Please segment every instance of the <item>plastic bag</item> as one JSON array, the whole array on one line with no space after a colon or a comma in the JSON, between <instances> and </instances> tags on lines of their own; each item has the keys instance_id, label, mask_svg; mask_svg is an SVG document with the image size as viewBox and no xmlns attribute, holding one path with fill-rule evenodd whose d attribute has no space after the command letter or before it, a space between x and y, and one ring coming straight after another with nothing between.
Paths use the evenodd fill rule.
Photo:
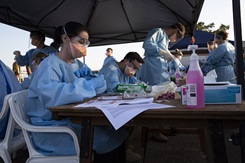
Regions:
<instances>
[{"instance_id":1,"label":"plastic bag","mask_svg":"<svg viewBox=\"0 0 245 163\"><path fill-rule=\"evenodd\" d=\"M149 95L152 96L154 96L156 100L170 99L174 99L175 97L175 92L177 88L176 84L174 82L170 81L171 82L162 83L164 84L156 85L152 86L152 90Z\"/></svg>"},{"instance_id":2,"label":"plastic bag","mask_svg":"<svg viewBox=\"0 0 245 163\"><path fill-rule=\"evenodd\" d=\"M135 91L140 90L145 90L145 89L147 86L146 85L142 83L137 83L139 84L118 84L115 89L116 92L121 92L122 93L127 90L129 89L132 90L137 90Z\"/></svg>"},{"instance_id":3,"label":"plastic bag","mask_svg":"<svg viewBox=\"0 0 245 163\"><path fill-rule=\"evenodd\" d=\"M123 96L124 99L133 98L137 98L150 97L145 91L141 89L140 90L126 89L128 90L124 91Z\"/></svg>"}]
</instances>

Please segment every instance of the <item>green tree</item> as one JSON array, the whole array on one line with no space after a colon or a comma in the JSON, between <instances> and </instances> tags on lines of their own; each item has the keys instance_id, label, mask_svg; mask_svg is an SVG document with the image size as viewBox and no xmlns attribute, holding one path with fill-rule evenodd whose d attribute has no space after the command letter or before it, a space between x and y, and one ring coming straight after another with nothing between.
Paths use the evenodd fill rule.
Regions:
<instances>
[{"instance_id":1,"label":"green tree","mask_svg":"<svg viewBox=\"0 0 245 163\"><path fill-rule=\"evenodd\" d=\"M221 24L219 28L217 29L213 29L215 28L215 24L213 22L209 24L206 25L204 22L198 22L196 26L196 29L199 30L205 31L211 33L215 34L216 33L221 31L225 31L229 30L230 26L231 25L227 25Z\"/></svg>"}]
</instances>

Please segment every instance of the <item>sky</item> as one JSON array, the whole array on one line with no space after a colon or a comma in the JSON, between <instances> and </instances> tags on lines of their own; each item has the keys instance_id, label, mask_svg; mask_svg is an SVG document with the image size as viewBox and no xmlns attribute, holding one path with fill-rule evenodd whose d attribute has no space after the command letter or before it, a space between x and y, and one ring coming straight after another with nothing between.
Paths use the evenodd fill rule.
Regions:
<instances>
[{"instance_id":1,"label":"sky","mask_svg":"<svg viewBox=\"0 0 245 163\"><path fill-rule=\"evenodd\" d=\"M34 48L30 43L29 35L30 33L26 31L19 29L0 23L0 59L8 66L12 69L12 63L14 62L14 58L13 51L18 50L24 55L29 49ZM234 40L233 16L232 5L232 0L205 0L204 4L199 17L198 22L204 22L206 25L213 22L215 25L215 29L219 28L220 24L230 25L229 35L228 40ZM118 61L122 60L127 53L131 51L135 51L139 53L143 58L144 50L142 47L143 42L138 42L140 43L135 43L115 45L111 45L92 47L88 47L87 51L87 55L85 59L85 63L93 70L99 70L102 66L104 60L106 56L105 53L106 49L110 46L113 50L113 55ZM242 39L245 40L245 0L240 0L241 12L242 35ZM53 41L47 38L44 44L48 45Z\"/></svg>"}]
</instances>

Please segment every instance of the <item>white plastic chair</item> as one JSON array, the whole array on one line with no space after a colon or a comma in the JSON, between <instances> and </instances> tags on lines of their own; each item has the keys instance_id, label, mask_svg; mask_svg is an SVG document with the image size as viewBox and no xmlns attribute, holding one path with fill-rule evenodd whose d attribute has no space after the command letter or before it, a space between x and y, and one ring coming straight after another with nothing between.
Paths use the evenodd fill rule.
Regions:
<instances>
[{"instance_id":1,"label":"white plastic chair","mask_svg":"<svg viewBox=\"0 0 245 163\"><path fill-rule=\"evenodd\" d=\"M22 129L26 143L28 148L29 156L28 160L25 162L38 163L78 163L79 161L80 150L79 146L79 142L77 136L74 131L70 128L69 127L53 126L35 126L30 124L29 122L29 118L26 111L27 95L27 90L24 90L19 92L13 93L9 99L9 103L12 115L15 120L19 125ZM67 133L71 135L74 141L74 143L76 151L76 155L74 156L46 156L36 150L33 144L30 132L38 132L63 133Z\"/></svg>"},{"instance_id":2,"label":"white plastic chair","mask_svg":"<svg viewBox=\"0 0 245 163\"><path fill-rule=\"evenodd\" d=\"M14 131L17 126L17 125L13 118L11 114L9 114L9 117L6 132L5 136L3 140L0 140L0 155L4 162L5 163L12 163L11 159L10 154L15 152L25 147L26 145L22 132L21 132L17 135L14 136ZM10 96L10 95L5 96L5 97L2 109L0 113L0 122L6 116L9 110L9 107L8 100Z\"/></svg>"}]
</instances>

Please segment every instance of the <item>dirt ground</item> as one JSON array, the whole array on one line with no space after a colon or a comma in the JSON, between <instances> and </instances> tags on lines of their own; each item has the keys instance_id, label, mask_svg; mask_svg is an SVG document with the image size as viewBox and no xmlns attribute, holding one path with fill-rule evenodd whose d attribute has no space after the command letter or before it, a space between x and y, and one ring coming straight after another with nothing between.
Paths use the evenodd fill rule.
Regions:
<instances>
[{"instance_id":1,"label":"dirt ground","mask_svg":"<svg viewBox=\"0 0 245 163\"><path fill-rule=\"evenodd\" d=\"M149 133L147 140L147 146L146 150L145 163L208 163L206 159L205 151L201 151L199 143L199 136L196 134L183 134L171 135L173 136L168 135L168 139L169 139L166 143L162 143L156 142L152 140ZM228 163L241 163L241 159L240 146L234 146L229 140L231 134L234 130L225 130L225 139L227 151ZM141 131L139 127L135 133L133 139L134 150L143 156L143 149L140 143L140 137ZM23 149L18 152L16 157L13 159L13 163L24 163L28 157L28 149ZM129 163L140 163L144 161L142 160L135 162L126 162ZM0 163L4 163L1 159Z\"/></svg>"}]
</instances>

